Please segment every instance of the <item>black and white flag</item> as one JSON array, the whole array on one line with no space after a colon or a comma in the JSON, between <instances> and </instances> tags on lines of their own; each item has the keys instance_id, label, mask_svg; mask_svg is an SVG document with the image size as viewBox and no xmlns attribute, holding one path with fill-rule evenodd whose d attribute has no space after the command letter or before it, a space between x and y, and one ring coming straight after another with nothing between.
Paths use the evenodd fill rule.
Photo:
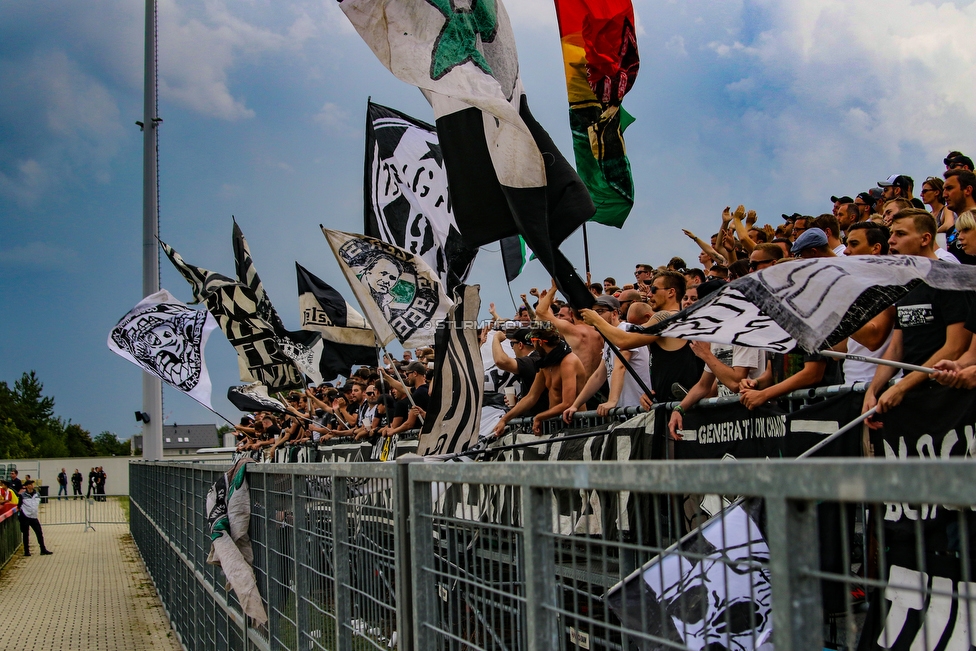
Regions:
<instances>
[{"instance_id":1,"label":"black and white flag","mask_svg":"<svg viewBox=\"0 0 976 651\"><path fill-rule=\"evenodd\" d=\"M139 302L110 332L107 343L110 350L181 391L211 410L211 384L204 357L204 348L211 332L218 326L209 312L192 309L163 289Z\"/></svg>"},{"instance_id":2,"label":"black and white flag","mask_svg":"<svg viewBox=\"0 0 976 651\"><path fill-rule=\"evenodd\" d=\"M237 351L240 377L242 382L260 382L269 388L281 390L305 388L303 369L295 360L302 359L306 370L311 370L316 353L313 348L297 342L282 339L272 326L257 315L257 299L251 289L244 284L185 262L173 248L160 241L164 251L183 276L190 282L195 297L204 301L224 334Z\"/></svg>"},{"instance_id":3,"label":"black and white flag","mask_svg":"<svg viewBox=\"0 0 976 651\"><path fill-rule=\"evenodd\" d=\"M232 239L235 259L236 274L239 282L243 283L251 289L257 301L257 315L269 324L280 334L284 335L288 334L282 322L264 288L253 261L248 244L236 220L233 217L233 235Z\"/></svg>"},{"instance_id":4,"label":"black and white flag","mask_svg":"<svg viewBox=\"0 0 976 651\"><path fill-rule=\"evenodd\" d=\"M943 290L970 291L976 284L976 268L913 256L894 255L890 256L858 256L808 259L785 262L737 279L673 317L646 329L647 334L763 348L777 352L788 352L797 345L811 353L833 346L851 335L868 321L921 283Z\"/></svg>"},{"instance_id":5,"label":"black and white flag","mask_svg":"<svg viewBox=\"0 0 976 651\"><path fill-rule=\"evenodd\" d=\"M365 234L404 249L422 258L435 271L448 292L465 280L477 251L462 244L453 212L440 145L434 127L390 108L369 102L367 112L365 166Z\"/></svg>"},{"instance_id":6,"label":"black and white flag","mask_svg":"<svg viewBox=\"0 0 976 651\"><path fill-rule=\"evenodd\" d=\"M278 400L269 396L267 388L259 382L255 382L245 385L228 387L227 398L238 410L246 413L264 411L270 411L278 413L290 413L285 405Z\"/></svg>"},{"instance_id":7,"label":"black and white flag","mask_svg":"<svg viewBox=\"0 0 976 651\"><path fill-rule=\"evenodd\" d=\"M395 338L406 348L415 348L433 345L436 325L445 319L452 304L434 271L419 257L403 249L374 238L332 230L321 227L354 294L383 347Z\"/></svg>"},{"instance_id":8,"label":"black and white flag","mask_svg":"<svg viewBox=\"0 0 976 651\"><path fill-rule=\"evenodd\" d=\"M446 321L437 331L434 348L436 353L435 360L433 390L430 396L429 408L422 428L418 449L421 456L463 452L478 441L484 395L484 368L480 350L478 316L481 304L478 285L458 287L455 295L457 300L449 312Z\"/></svg>"},{"instance_id":9,"label":"black and white flag","mask_svg":"<svg viewBox=\"0 0 976 651\"><path fill-rule=\"evenodd\" d=\"M648 638L632 638L634 646L642 651L672 649L677 647L693 649L761 649L772 640L772 591L768 567L770 551L758 524L761 500L747 500L727 509L610 590L604 599L625 626L647 633ZM651 642L650 635L667 642Z\"/></svg>"},{"instance_id":10,"label":"black and white flag","mask_svg":"<svg viewBox=\"0 0 976 651\"><path fill-rule=\"evenodd\" d=\"M309 272L296 262L299 301L300 325L302 330L318 332L321 336L323 343L319 366L323 380L330 381L339 376L349 376L353 365L373 365L377 364L376 336L366 319L348 304L334 288Z\"/></svg>"}]
</instances>

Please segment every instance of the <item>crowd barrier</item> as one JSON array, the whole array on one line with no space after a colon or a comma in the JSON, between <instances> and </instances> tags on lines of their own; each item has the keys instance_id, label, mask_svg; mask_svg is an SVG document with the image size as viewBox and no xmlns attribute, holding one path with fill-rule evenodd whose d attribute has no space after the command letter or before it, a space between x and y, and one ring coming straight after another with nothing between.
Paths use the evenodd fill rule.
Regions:
<instances>
[{"instance_id":1,"label":"crowd barrier","mask_svg":"<svg viewBox=\"0 0 976 651\"><path fill-rule=\"evenodd\" d=\"M22 543L20 527L16 509L11 509L0 512L0 568L2 568L9 560Z\"/></svg>"},{"instance_id":2,"label":"crowd barrier","mask_svg":"<svg viewBox=\"0 0 976 651\"><path fill-rule=\"evenodd\" d=\"M40 504L38 517L43 526L72 525L84 525L85 531L95 528L94 524L124 524L128 522L125 509L128 499L126 495L99 495L91 497L78 496L58 497L49 497Z\"/></svg>"},{"instance_id":3,"label":"crowd barrier","mask_svg":"<svg viewBox=\"0 0 976 651\"><path fill-rule=\"evenodd\" d=\"M587 421L577 437L545 438L546 444L510 449L511 441L540 441L533 435L514 430L483 463L440 463L400 457L397 463L310 462L250 464L249 473L254 569L270 618L266 626L250 626L219 571L207 565L206 493L221 472L217 468L175 463L134 464L131 471L132 533L185 648L272 649L621 649L800 649L966 649L976 645L976 586L972 574L976 393L931 387L912 392L868 441L856 429L817 453L830 458L788 461L860 413L860 393L835 387L800 396L793 410L745 410L732 399L718 399L687 414L677 442L664 435L668 412ZM855 459L869 445L878 459Z\"/></svg>"},{"instance_id":4,"label":"crowd barrier","mask_svg":"<svg viewBox=\"0 0 976 651\"><path fill-rule=\"evenodd\" d=\"M576 413L570 425L557 418L543 422L542 439L590 431L595 432L594 441L587 445L580 442L564 450L557 448L525 449L516 453L496 453L492 450L516 444L526 444L541 440L532 431L532 418L512 419L508 434L485 446L486 452L469 458L481 460L589 460L593 448L604 450L599 432L641 427L647 435L664 434L671 411L678 402L656 404L653 410L654 418L638 421L634 417L648 413L639 407L614 408L603 416L594 411ZM343 438L320 444L307 443L281 446L272 454L255 454L255 460L272 463L291 463L391 461L417 452L419 430L412 430L391 438L376 437L359 441ZM773 431L786 433L792 421L820 420L824 423L836 424L834 431L844 424L838 418L854 419L859 412L865 385L860 383L853 386L840 385L801 390L789 394L781 403L786 409L765 409L754 412L763 415ZM717 446L695 452L684 446L653 445L634 433L634 445L613 456L604 456L602 460L627 460L681 458L694 458L763 457L767 456L794 457L803 451L798 446L814 444L815 438L792 437L790 449L765 446L726 446L721 452ZM750 419L736 395L702 400L691 413L691 423L702 413L709 422L737 422ZM833 456L850 456L858 453L852 447L841 455L836 447ZM810 418L803 416L809 408L814 415ZM847 441L857 441L855 433Z\"/></svg>"}]
</instances>

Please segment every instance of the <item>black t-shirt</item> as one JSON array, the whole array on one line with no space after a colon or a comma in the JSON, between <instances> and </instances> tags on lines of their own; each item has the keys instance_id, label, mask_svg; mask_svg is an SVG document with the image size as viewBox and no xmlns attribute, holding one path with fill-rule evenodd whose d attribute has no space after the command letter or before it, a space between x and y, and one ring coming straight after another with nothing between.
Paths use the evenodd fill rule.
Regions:
<instances>
[{"instance_id":1,"label":"black t-shirt","mask_svg":"<svg viewBox=\"0 0 976 651\"><path fill-rule=\"evenodd\" d=\"M700 379L704 368L704 362L693 353L691 347L687 344L675 351L668 351L660 347L656 341L650 344L651 368L651 387L654 392L654 402L669 402L677 399L672 390L672 385L677 382L687 390L691 389Z\"/></svg>"},{"instance_id":2,"label":"black t-shirt","mask_svg":"<svg viewBox=\"0 0 976 651\"><path fill-rule=\"evenodd\" d=\"M413 390L412 395L414 402L418 407L426 412L429 404L429 390L428 385L426 383Z\"/></svg>"},{"instance_id":3,"label":"black t-shirt","mask_svg":"<svg viewBox=\"0 0 976 651\"><path fill-rule=\"evenodd\" d=\"M972 292L943 290L935 289L925 284L920 284L896 303L896 318L894 327L902 331L903 345L902 362L918 365L924 364L946 341L946 328L952 324L966 322L970 314L972 303Z\"/></svg>"},{"instance_id":4,"label":"black t-shirt","mask_svg":"<svg viewBox=\"0 0 976 651\"><path fill-rule=\"evenodd\" d=\"M515 359L517 366L516 375L520 382L520 391L518 395L520 399L526 395L530 389L535 379L538 370L538 363L541 359L541 355L538 351L534 351L527 356Z\"/></svg>"},{"instance_id":5,"label":"black t-shirt","mask_svg":"<svg viewBox=\"0 0 976 651\"><path fill-rule=\"evenodd\" d=\"M409 399L405 398L397 401L394 410L394 418L401 418L405 420L408 418L411 405Z\"/></svg>"},{"instance_id":6,"label":"black t-shirt","mask_svg":"<svg viewBox=\"0 0 976 651\"><path fill-rule=\"evenodd\" d=\"M19 494L19 492L23 486L22 480L18 478L12 478L5 482L10 489L15 493Z\"/></svg>"},{"instance_id":7,"label":"black t-shirt","mask_svg":"<svg viewBox=\"0 0 976 651\"><path fill-rule=\"evenodd\" d=\"M520 391L517 398L523 399L529 391L539 371L538 364L542 357L538 351L534 351L527 356L515 359L518 368L516 373L520 382ZM534 416L549 409L549 391L545 390L536 403L525 415Z\"/></svg>"}]
</instances>

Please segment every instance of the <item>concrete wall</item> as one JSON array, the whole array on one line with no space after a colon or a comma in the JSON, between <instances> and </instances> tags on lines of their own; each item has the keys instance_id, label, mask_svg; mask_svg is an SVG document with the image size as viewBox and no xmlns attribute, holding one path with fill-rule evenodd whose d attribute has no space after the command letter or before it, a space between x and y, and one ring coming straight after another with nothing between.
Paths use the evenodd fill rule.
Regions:
<instances>
[{"instance_id":1,"label":"concrete wall","mask_svg":"<svg viewBox=\"0 0 976 651\"><path fill-rule=\"evenodd\" d=\"M107 476L105 489L107 495L129 495L129 465L131 461L140 460L142 457L97 457L80 458L0 460L0 464L16 464L22 481L28 473L36 480L40 477L42 484L50 487L49 493L52 497L58 493L57 476L63 466L69 478L68 488L69 496L72 491L70 481L70 477L76 467L81 473L83 478L82 483L83 494L87 493L88 474L93 466L102 466ZM226 456L226 464L230 466L230 455L185 455L171 459L174 461L215 460ZM38 475L34 472L39 464L40 470Z\"/></svg>"}]
</instances>

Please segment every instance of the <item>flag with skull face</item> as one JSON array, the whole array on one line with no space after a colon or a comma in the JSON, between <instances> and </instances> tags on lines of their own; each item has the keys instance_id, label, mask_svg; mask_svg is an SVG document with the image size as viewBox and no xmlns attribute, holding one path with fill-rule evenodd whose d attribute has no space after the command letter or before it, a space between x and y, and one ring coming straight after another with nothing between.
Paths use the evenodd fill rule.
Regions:
<instances>
[{"instance_id":1,"label":"flag with skull face","mask_svg":"<svg viewBox=\"0 0 976 651\"><path fill-rule=\"evenodd\" d=\"M730 651L752 651L772 642L772 593L768 566L769 548L758 526L761 500L745 500L732 505L609 591L605 601L626 626L672 643L641 641L635 642L641 651L672 649L676 643L691 649L726 649Z\"/></svg>"},{"instance_id":2,"label":"flag with skull face","mask_svg":"<svg viewBox=\"0 0 976 651\"><path fill-rule=\"evenodd\" d=\"M166 290L162 290L143 299L120 320L110 333L107 341L109 349L211 409L211 384L203 353L209 335L218 325L208 311L194 310L174 297Z\"/></svg>"}]
</instances>

